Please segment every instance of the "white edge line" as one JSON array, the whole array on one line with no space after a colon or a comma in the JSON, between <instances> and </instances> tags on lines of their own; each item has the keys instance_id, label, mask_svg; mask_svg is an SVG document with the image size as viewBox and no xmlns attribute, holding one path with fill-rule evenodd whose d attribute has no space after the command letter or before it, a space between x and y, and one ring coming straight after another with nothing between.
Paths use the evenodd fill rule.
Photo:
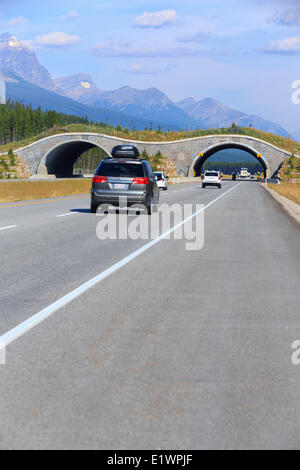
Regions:
<instances>
[{"instance_id":1,"label":"white edge line","mask_svg":"<svg viewBox=\"0 0 300 470\"><path fill-rule=\"evenodd\" d=\"M1 336L0 337L0 344L4 344L6 346L13 342L63 307L77 298L88 290L96 285L106 278L155 245L165 237L177 230L180 227L229 193L238 187L241 183L237 184L200 209L158 237L146 244L142 247L113 265L98 275L97 275L91 279L42 310L10 330Z\"/></svg>"},{"instance_id":2,"label":"white edge line","mask_svg":"<svg viewBox=\"0 0 300 470\"><path fill-rule=\"evenodd\" d=\"M71 212L70 212L63 214L58 215L55 217L63 217L73 215L79 213L75 211Z\"/></svg>"},{"instance_id":3,"label":"white edge line","mask_svg":"<svg viewBox=\"0 0 300 470\"><path fill-rule=\"evenodd\" d=\"M1 227L0 230L4 230L8 229L15 228L18 226L16 225L9 225L11 226Z\"/></svg>"}]
</instances>

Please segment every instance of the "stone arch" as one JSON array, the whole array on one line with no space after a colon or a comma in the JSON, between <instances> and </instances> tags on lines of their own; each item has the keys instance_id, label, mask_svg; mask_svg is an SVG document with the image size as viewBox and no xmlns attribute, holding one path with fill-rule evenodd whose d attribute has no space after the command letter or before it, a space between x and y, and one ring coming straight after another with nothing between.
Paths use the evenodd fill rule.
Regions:
<instances>
[{"instance_id":1,"label":"stone arch","mask_svg":"<svg viewBox=\"0 0 300 470\"><path fill-rule=\"evenodd\" d=\"M271 176L271 171L269 167L268 163L264 156L258 152L255 148L249 146L243 143L229 142L223 142L212 145L201 152L194 158L190 166L189 171L189 176L194 176L195 172L197 175L201 173L201 169L205 161L217 152L221 150L235 148L247 152L256 158L260 162L264 169L265 177L270 178Z\"/></svg>"},{"instance_id":2,"label":"stone arch","mask_svg":"<svg viewBox=\"0 0 300 470\"><path fill-rule=\"evenodd\" d=\"M55 145L45 153L38 166L37 175L54 175L57 177L65 177L72 176L74 164L81 154L93 147L97 147L104 151L109 158L111 156L109 152L95 141L92 142L88 140L81 139L79 140L73 140L59 143Z\"/></svg>"}]
</instances>

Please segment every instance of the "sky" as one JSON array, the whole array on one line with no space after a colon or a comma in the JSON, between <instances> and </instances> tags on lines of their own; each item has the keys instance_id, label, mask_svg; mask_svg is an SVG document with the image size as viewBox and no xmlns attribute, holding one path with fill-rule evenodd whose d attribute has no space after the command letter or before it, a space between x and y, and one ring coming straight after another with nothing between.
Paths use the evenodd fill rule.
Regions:
<instances>
[{"instance_id":1,"label":"sky","mask_svg":"<svg viewBox=\"0 0 300 470\"><path fill-rule=\"evenodd\" d=\"M183 1L105 0L0 0L0 33L9 32L35 51L39 60L55 78L80 72L90 74L100 89L111 90L127 85L141 89L157 87L175 102L188 97L200 98L211 97L230 107L277 122L291 132L300 131L300 92L295 100L296 86L300 87L300 0L189 0Z\"/></svg>"}]
</instances>

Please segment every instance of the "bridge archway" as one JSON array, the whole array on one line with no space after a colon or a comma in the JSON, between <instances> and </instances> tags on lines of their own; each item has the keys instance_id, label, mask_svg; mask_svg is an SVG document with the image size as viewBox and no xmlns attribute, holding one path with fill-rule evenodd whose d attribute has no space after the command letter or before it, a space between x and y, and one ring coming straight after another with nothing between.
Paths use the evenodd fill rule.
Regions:
<instances>
[{"instance_id":1,"label":"bridge archway","mask_svg":"<svg viewBox=\"0 0 300 470\"><path fill-rule=\"evenodd\" d=\"M210 146L205 150L197 155L193 160L189 170L189 176L200 176L203 165L207 159L219 151L227 149L238 149L246 152L257 159L263 168L264 174L265 177L270 178L271 176L271 172L268 164L264 156L260 154L257 150L251 147L244 144L237 143L231 142L225 142Z\"/></svg>"},{"instance_id":2,"label":"bridge archway","mask_svg":"<svg viewBox=\"0 0 300 470\"><path fill-rule=\"evenodd\" d=\"M68 177L72 177L74 165L77 160L83 153L92 148L99 148L109 157L111 156L106 150L95 143L86 140L73 140L75 141L66 142L56 145L45 154L39 165L37 173L39 175L54 175L59 178Z\"/></svg>"}]
</instances>

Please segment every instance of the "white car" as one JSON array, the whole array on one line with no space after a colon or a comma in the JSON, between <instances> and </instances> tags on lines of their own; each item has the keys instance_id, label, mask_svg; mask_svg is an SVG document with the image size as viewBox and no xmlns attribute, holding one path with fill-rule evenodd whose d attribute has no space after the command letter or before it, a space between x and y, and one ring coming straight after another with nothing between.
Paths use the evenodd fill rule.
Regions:
<instances>
[{"instance_id":1,"label":"white car","mask_svg":"<svg viewBox=\"0 0 300 470\"><path fill-rule=\"evenodd\" d=\"M220 190L221 188L221 176L219 171L213 171L206 170L208 171L205 171L202 181L202 188L204 188L207 186L217 186Z\"/></svg>"},{"instance_id":2,"label":"white car","mask_svg":"<svg viewBox=\"0 0 300 470\"><path fill-rule=\"evenodd\" d=\"M250 177L250 173L249 173L247 168L241 168L240 175L241 178L248 178Z\"/></svg>"},{"instance_id":3,"label":"white car","mask_svg":"<svg viewBox=\"0 0 300 470\"><path fill-rule=\"evenodd\" d=\"M154 172L154 175L156 179L158 187L164 189L162 190L166 190L168 189L168 185L167 178L163 172Z\"/></svg>"}]
</instances>

